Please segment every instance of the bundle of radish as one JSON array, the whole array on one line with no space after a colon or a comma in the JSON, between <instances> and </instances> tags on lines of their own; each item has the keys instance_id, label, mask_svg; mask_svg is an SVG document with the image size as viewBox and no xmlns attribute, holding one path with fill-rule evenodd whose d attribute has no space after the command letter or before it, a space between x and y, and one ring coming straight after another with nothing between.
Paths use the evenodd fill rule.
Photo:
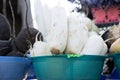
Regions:
<instances>
[{"instance_id":1,"label":"bundle of radish","mask_svg":"<svg viewBox=\"0 0 120 80\"><path fill-rule=\"evenodd\" d=\"M49 46L52 53L55 54L63 53L63 52L65 49L67 41L68 30L67 23L67 18L64 8L60 7L61 6L57 6L53 8L52 11L52 23L50 24L52 24L49 31L48 30L48 34L45 39L47 42Z\"/></svg>"},{"instance_id":2,"label":"bundle of radish","mask_svg":"<svg viewBox=\"0 0 120 80\"><path fill-rule=\"evenodd\" d=\"M49 53L51 52L52 54L67 53L80 54L82 50L82 53L88 55L86 54L97 55L104 55L107 51L107 46L106 44L100 36L98 36L99 31L98 27L94 24L94 22L84 15L85 14L74 12L76 11L72 12L71 13L72 3L70 4L66 2L69 8L68 9L63 5L62 1L58 1L58 5L57 3L56 6L49 6L52 4L47 4L51 2L45 2L48 0L41 1L43 0L39 0L37 1L31 0L31 2L35 2L30 6L33 8L31 8L33 17L33 20L35 20L35 25L38 27L40 27L39 30L39 31L43 32L44 41L46 41L47 42L38 41L34 43L33 47L34 48L30 50L34 57L35 56L41 56L46 54L44 53ZM38 53L36 52L39 46L41 46L41 52L39 51ZM50 48L50 52L43 52L46 50L43 50L48 48ZM38 7L36 6L40 3L39 7L41 7L36 11L35 9ZM97 44L95 44L93 43L97 42ZM94 47L92 46L94 45ZM37 17L38 16L40 17ZM41 28L41 31L40 29Z\"/></svg>"},{"instance_id":3,"label":"bundle of radish","mask_svg":"<svg viewBox=\"0 0 120 80\"><path fill-rule=\"evenodd\" d=\"M80 53L82 49L84 44L85 44L87 39L88 39L88 28L86 27L87 26L81 23L80 22L80 15L78 13L74 12L72 13L71 14L68 18L68 39L66 48L65 52L68 53L74 53L79 54Z\"/></svg>"},{"instance_id":4,"label":"bundle of radish","mask_svg":"<svg viewBox=\"0 0 120 80\"><path fill-rule=\"evenodd\" d=\"M40 40L41 41L38 41L37 37L38 39L38 34L40 34L39 32L36 36L36 40L34 44L33 45L33 49L31 46L30 51L31 57L38 56L42 56L51 55L50 49L48 44L47 43Z\"/></svg>"}]
</instances>

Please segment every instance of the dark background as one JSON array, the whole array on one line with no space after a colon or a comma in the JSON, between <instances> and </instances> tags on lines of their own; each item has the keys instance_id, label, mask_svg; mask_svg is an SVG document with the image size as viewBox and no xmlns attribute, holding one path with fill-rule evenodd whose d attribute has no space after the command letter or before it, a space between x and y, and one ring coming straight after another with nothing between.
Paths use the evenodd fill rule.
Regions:
<instances>
[{"instance_id":1,"label":"dark background","mask_svg":"<svg viewBox=\"0 0 120 80\"><path fill-rule=\"evenodd\" d=\"M14 13L15 19L15 27L16 35L20 32L21 28L22 21L21 20L21 14L17 12L18 6L17 7L18 3L18 0L10 0L11 2ZM11 30L12 30L13 24L12 25L13 22L12 15L9 3L9 0L6 0L6 4L3 4L4 0L0 0L0 13L1 13L6 16L7 20L8 19L11 26ZM4 11L4 5L6 7Z\"/></svg>"}]
</instances>

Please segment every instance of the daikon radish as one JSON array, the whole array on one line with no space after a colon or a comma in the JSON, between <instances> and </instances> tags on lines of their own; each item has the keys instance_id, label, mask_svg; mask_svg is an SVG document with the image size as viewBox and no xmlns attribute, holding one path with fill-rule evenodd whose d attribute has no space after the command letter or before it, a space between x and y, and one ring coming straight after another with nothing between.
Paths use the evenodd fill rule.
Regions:
<instances>
[{"instance_id":1,"label":"daikon radish","mask_svg":"<svg viewBox=\"0 0 120 80\"><path fill-rule=\"evenodd\" d=\"M87 17L83 15L81 15L80 20L80 22L86 25L89 31L94 31L98 33L99 31L98 27L96 26L92 20Z\"/></svg>"},{"instance_id":2,"label":"daikon radish","mask_svg":"<svg viewBox=\"0 0 120 80\"><path fill-rule=\"evenodd\" d=\"M41 32L42 32L44 38L47 34L49 33L47 33L50 27L51 23L51 7L52 5L50 1L44 0L30 0L31 9L30 7L33 21L33 27L37 29Z\"/></svg>"},{"instance_id":3,"label":"daikon radish","mask_svg":"<svg viewBox=\"0 0 120 80\"><path fill-rule=\"evenodd\" d=\"M103 39L98 35L93 35L90 37L89 38L81 53L83 55L100 55L103 50Z\"/></svg>"},{"instance_id":4,"label":"daikon radish","mask_svg":"<svg viewBox=\"0 0 120 80\"><path fill-rule=\"evenodd\" d=\"M107 44L103 41L103 48L101 52L101 55L103 55L107 54L108 48Z\"/></svg>"},{"instance_id":5,"label":"daikon radish","mask_svg":"<svg viewBox=\"0 0 120 80\"><path fill-rule=\"evenodd\" d=\"M31 12L33 23L33 27L37 29L41 32L42 32L43 36L45 35L45 26L44 28L45 24L44 26L45 23L43 11L43 6L41 2L41 0L30 0L31 9L30 7L31 11Z\"/></svg>"},{"instance_id":6,"label":"daikon radish","mask_svg":"<svg viewBox=\"0 0 120 80\"><path fill-rule=\"evenodd\" d=\"M99 30L98 25L97 27L93 21L92 23L92 27L91 31L95 31L95 32L99 33Z\"/></svg>"},{"instance_id":7,"label":"daikon radish","mask_svg":"<svg viewBox=\"0 0 120 80\"><path fill-rule=\"evenodd\" d=\"M45 39L50 47L51 52L54 54L63 53L63 52L65 49L67 41L68 30L67 23L67 18L64 8L60 7L61 6L57 6L53 8L52 11L52 21L51 25L52 23L50 30L49 29L48 34Z\"/></svg>"},{"instance_id":8,"label":"daikon radish","mask_svg":"<svg viewBox=\"0 0 120 80\"><path fill-rule=\"evenodd\" d=\"M88 29L86 25L82 23L80 23L80 25L78 26L80 26L79 30L81 31L82 40L83 46L83 48L86 43L89 37L89 33Z\"/></svg>"},{"instance_id":9,"label":"daikon radish","mask_svg":"<svg viewBox=\"0 0 120 80\"><path fill-rule=\"evenodd\" d=\"M101 55L105 55L107 53L108 49L107 45L104 41L103 39L103 46L102 44L103 48L101 52ZM98 33L93 31L90 31L89 33L89 37L93 36L94 35L98 35Z\"/></svg>"},{"instance_id":10,"label":"daikon radish","mask_svg":"<svg viewBox=\"0 0 120 80\"><path fill-rule=\"evenodd\" d=\"M90 37L94 35L99 35L97 33L93 31L89 31L89 37Z\"/></svg>"},{"instance_id":11,"label":"daikon radish","mask_svg":"<svg viewBox=\"0 0 120 80\"><path fill-rule=\"evenodd\" d=\"M46 42L38 41L37 39L39 32L36 36L36 41L33 46L33 48L30 48L30 53L32 57L37 56L42 56L51 55L50 49L47 43Z\"/></svg>"},{"instance_id":12,"label":"daikon radish","mask_svg":"<svg viewBox=\"0 0 120 80\"><path fill-rule=\"evenodd\" d=\"M73 14L72 12L68 19L68 37L67 46L65 52L68 53L72 53L79 54L81 51L83 47L86 42L86 41L88 38L88 29L85 25L80 23L80 15L73 12Z\"/></svg>"},{"instance_id":13,"label":"daikon radish","mask_svg":"<svg viewBox=\"0 0 120 80\"><path fill-rule=\"evenodd\" d=\"M107 53L108 49L107 45L104 41L104 39L102 45L103 43L102 47L103 46L102 48L101 55L105 55ZM98 35L97 32L91 31L89 33L89 37L93 36L94 35Z\"/></svg>"}]
</instances>

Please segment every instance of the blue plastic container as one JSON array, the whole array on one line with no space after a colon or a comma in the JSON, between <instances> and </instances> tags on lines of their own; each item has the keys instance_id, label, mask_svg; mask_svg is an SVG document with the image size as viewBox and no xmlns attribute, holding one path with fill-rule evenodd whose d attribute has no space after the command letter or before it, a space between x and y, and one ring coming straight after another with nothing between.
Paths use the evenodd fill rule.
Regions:
<instances>
[{"instance_id":1,"label":"blue plastic container","mask_svg":"<svg viewBox=\"0 0 120 80\"><path fill-rule=\"evenodd\" d=\"M103 65L105 58L104 56L86 56L88 55L79 57L66 58L68 57L64 55L61 55L57 56L47 56L35 57L31 58L33 62L33 66L35 70L36 75L38 79L39 80L100 80L101 76L101 72L102 72Z\"/></svg>"},{"instance_id":2,"label":"blue plastic container","mask_svg":"<svg viewBox=\"0 0 120 80\"><path fill-rule=\"evenodd\" d=\"M27 72L27 70L28 70L31 63L31 60L27 59L28 58L16 57L6 57L0 56L0 80L23 80L23 79L25 76Z\"/></svg>"},{"instance_id":3,"label":"blue plastic container","mask_svg":"<svg viewBox=\"0 0 120 80\"><path fill-rule=\"evenodd\" d=\"M33 65L31 64L29 69L28 72L26 80L36 79L36 75L34 71Z\"/></svg>"}]
</instances>

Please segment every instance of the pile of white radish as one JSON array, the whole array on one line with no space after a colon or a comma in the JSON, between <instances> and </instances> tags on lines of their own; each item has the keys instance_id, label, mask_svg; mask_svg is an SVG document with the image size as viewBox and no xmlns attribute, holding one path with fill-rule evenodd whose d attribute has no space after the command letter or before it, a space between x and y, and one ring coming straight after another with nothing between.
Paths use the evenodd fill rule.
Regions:
<instances>
[{"instance_id":1,"label":"pile of white radish","mask_svg":"<svg viewBox=\"0 0 120 80\"><path fill-rule=\"evenodd\" d=\"M92 21L88 18L75 12L73 12L68 18L68 39L67 46L65 52L66 53L72 53L84 55L104 55L106 54L108 49L107 45L104 41L100 35L98 35L98 31L99 33L98 29Z\"/></svg>"},{"instance_id":2,"label":"pile of white radish","mask_svg":"<svg viewBox=\"0 0 120 80\"><path fill-rule=\"evenodd\" d=\"M74 12L70 12L68 16L68 12L66 12L65 8L61 6L58 5L48 9L48 6L42 6L41 9L41 15L40 15L37 13L38 18L42 18L39 20L43 20L40 22L38 21L33 24L37 24L38 27L42 27L37 29L41 32L43 32L43 36L44 40L42 43L42 41L38 41L36 37L36 42L34 43L33 48L30 49L30 55L31 53L32 57L34 56L42 56L56 54L68 54L68 53L84 55L105 55L108 49L106 44L100 35L98 35L99 30L95 24L91 20L81 13ZM49 18L45 17L43 16L48 16L49 14ZM35 15L35 11L34 13L31 15ZM41 29L45 30L43 31L39 30ZM43 9L47 8L46 9L46 10ZM42 28L46 27L45 28L45 29ZM49 10L48 12L46 11ZM40 19L35 19L38 20ZM32 1L34 0L30 0Z\"/></svg>"}]
</instances>

